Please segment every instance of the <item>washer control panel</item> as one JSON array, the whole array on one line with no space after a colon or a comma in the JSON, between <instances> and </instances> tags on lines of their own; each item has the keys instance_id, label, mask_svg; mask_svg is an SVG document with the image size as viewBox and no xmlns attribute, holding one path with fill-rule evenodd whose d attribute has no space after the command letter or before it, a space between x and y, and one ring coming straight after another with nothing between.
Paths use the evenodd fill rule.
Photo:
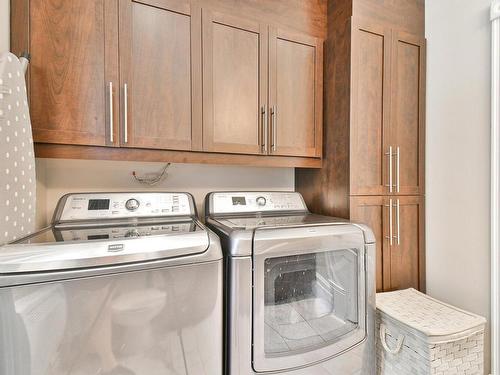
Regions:
<instances>
[{"instance_id":1,"label":"washer control panel","mask_svg":"<svg viewBox=\"0 0 500 375\"><path fill-rule=\"evenodd\" d=\"M144 237L156 235L163 235L192 232L199 229L193 221L188 221L186 222L162 223L150 225L143 225L135 227L128 226L114 227L99 227L56 230L55 235L57 241L73 241L96 240L104 240L108 239L115 240L119 240L125 238L131 238Z\"/></svg>"},{"instance_id":2,"label":"washer control panel","mask_svg":"<svg viewBox=\"0 0 500 375\"><path fill-rule=\"evenodd\" d=\"M301 195L295 192L218 192L210 194L210 201L209 214L235 213L281 211L308 211Z\"/></svg>"},{"instance_id":3,"label":"washer control panel","mask_svg":"<svg viewBox=\"0 0 500 375\"><path fill-rule=\"evenodd\" d=\"M59 201L55 219L55 222L81 220L108 219L135 217L158 217L181 216L191 216L195 214L194 205L191 196L185 193L88 193L70 194L64 197Z\"/></svg>"}]
</instances>

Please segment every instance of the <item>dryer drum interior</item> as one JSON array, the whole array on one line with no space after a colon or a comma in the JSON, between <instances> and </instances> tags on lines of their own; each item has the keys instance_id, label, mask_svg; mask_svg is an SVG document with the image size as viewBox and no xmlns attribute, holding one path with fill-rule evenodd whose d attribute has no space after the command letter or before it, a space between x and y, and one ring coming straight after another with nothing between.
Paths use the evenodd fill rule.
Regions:
<instances>
[{"instance_id":1,"label":"dryer drum interior","mask_svg":"<svg viewBox=\"0 0 500 375\"><path fill-rule=\"evenodd\" d=\"M269 258L265 260L266 271L264 275L265 291L264 295L265 323L265 354L278 354L321 346L340 340L344 336L358 327L358 259L356 250L346 250Z\"/></svg>"}]
</instances>

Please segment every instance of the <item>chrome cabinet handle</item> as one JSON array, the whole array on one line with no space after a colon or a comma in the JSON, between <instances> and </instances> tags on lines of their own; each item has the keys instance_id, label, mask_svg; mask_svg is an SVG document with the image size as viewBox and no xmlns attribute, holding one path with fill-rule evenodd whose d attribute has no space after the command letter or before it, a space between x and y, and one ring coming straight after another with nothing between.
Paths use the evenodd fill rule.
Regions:
<instances>
[{"instance_id":1,"label":"chrome cabinet handle","mask_svg":"<svg viewBox=\"0 0 500 375\"><path fill-rule=\"evenodd\" d=\"M397 232L396 241L397 239L397 245L400 245L400 207L400 201L401 200L397 199L396 208Z\"/></svg>"},{"instance_id":2,"label":"chrome cabinet handle","mask_svg":"<svg viewBox=\"0 0 500 375\"><path fill-rule=\"evenodd\" d=\"M262 153L266 153L267 151L268 137L268 133L267 112L267 105L263 105L261 109L261 124L262 132L261 151Z\"/></svg>"},{"instance_id":3,"label":"chrome cabinet handle","mask_svg":"<svg viewBox=\"0 0 500 375\"><path fill-rule=\"evenodd\" d=\"M396 167L397 171L396 182L396 190L398 194L400 191L400 148L398 145L397 149L396 158Z\"/></svg>"},{"instance_id":4,"label":"chrome cabinet handle","mask_svg":"<svg viewBox=\"0 0 500 375\"><path fill-rule=\"evenodd\" d=\"M393 167L392 169L393 161L392 163L393 151L392 146L389 146L389 151L384 155L388 155L389 169L389 184L387 185L385 185L389 187L389 192L392 193L393 191Z\"/></svg>"},{"instance_id":5,"label":"chrome cabinet handle","mask_svg":"<svg viewBox=\"0 0 500 375\"><path fill-rule=\"evenodd\" d=\"M274 107L271 107L271 119L272 139L272 151L275 152L276 152L277 148L277 132L276 113L276 106L272 106Z\"/></svg>"},{"instance_id":6,"label":"chrome cabinet handle","mask_svg":"<svg viewBox=\"0 0 500 375\"><path fill-rule=\"evenodd\" d=\"M127 143L128 141L128 86L125 82L124 87L124 134L124 142Z\"/></svg>"},{"instance_id":7,"label":"chrome cabinet handle","mask_svg":"<svg viewBox=\"0 0 500 375\"><path fill-rule=\"evenodd\" d=\"M393 243L393 212L392 214L393 206L393 200L391 199L389 200L389 204L388 206L386 205L389 209L389 236L386 236L386 238L388 238L392 247Z\"/></svg>"},{"instance_id":8,"label":"chrome cabinet handle","mask_svg":"<svg viewBox=\"0 0 500 375\"><path fill-rule=\"evenodd\" d=\"M112 82L109 82L109 122L110 142L114 144L114 123L113 102L113 86Z\"/></svg>"}]
</instances>

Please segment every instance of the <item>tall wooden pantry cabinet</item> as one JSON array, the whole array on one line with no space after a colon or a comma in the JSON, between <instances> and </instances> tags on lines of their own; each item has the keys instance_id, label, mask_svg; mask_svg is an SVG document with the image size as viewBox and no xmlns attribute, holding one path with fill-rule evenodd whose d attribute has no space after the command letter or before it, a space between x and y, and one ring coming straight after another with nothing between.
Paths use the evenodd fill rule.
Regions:
<instances>
[{"instance_id":1,"label":"tall wooden pantry cabinet","mask_svg":"<svg viewBox=\"0 0 500 375\"><path fill-rule=\"evenodd\" d=\"M325 90L324 157L323 168L318 170L296 170L296 187L304 196L311 209L316 212L342 217L369 225L373 230L377 239L377 292L412 287L425 290L424 222L425 62L424 15L424 0L413 0L404 2L359 0L328 2L328 30L325 48Z\"/></svg>"}]
</instances>

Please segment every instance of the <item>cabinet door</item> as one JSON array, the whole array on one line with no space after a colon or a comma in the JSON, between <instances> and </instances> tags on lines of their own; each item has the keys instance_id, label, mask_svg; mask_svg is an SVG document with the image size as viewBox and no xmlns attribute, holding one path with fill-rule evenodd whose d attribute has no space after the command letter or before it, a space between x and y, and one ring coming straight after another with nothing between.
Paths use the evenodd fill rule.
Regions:
<instances>
[{"instance_id":1,"label":"cabinet door","mask_svg":"<svg viewBox=\"0 0 500 375\"><path fill-rule=\"evenodd\" d=\"M57 1L31 0L29 4L30 50L31 55L30 72L30 110L35 142L102 146L115 144L117 125L118 46L117 0L79 0Z\"/></svg>"},{"instance_id":2,"label":"cabinet door","mask_svg":"<svg viewBox=\"0 0 500 375\"><path fill-rule=\"evenodd\" d=\"M352 27L351 75L351 106L350 177L350 183L351 195L382 195L390 193L392 189L389 185L392 175L390 149L389 118L390 98L388 94L390 87L390 61L391 33L390 29L366 21L354 20Z\"/></svg>"},{"instance_id":3,"label":"cabinet door","mask_svg":"<svg viewBox=\"0 0 500 375\"><path fill-rule=\"evenodd\" d=\"M196 94L201 88L201 10L192 8L189 4L172 0L120 0L120 33L121 107L123 111L122 132L122 146L161 149L191 150L201 148L201 99Z\"/></svg>"},{"instance_id":4,"label":"cabinet door","mask_svg":"<svg viewBox=\"0 0 500 375\"><path fill-rule=\"evenodd\" d=\"M383 266L384 266L383 257L390 245L389 237L390 233L389 220L389 198L380 196L350 197L350 220L365 224L372 229L376 239L376 288L377 292L383 291L384 287Z\"/></svg>"},{"instance_id":5,"label":"cabinet door","mask_svg":"<svg viewBox=\"0 0 500 375\"><path fill-rule=\"evenodd\" d=\"M260 23L220 13L203 10L203 147L204 151L252 154L265 153L264 127L266 123L267 55L267 28Z\"/></svg>"},{"instance_id":6,"label":"cabinet door","mask_svg":"<svg viewBox=\"0 0 500 375\"><path fill-rule=\"evenodd\" d=\"M397 187L396 192L405 195L418 195L424 193L424 147L425 137L424 133L425 69L425 39L394 31L392 46L392 60L391 119L392 143L396 150L395 160L396 182Z\"/></svg>"},{"instance_id":7,"label":"cabinet door","mask_svg":"<svg viewBox=\"0 0 500 375\"><path fill-rule=\"evenodd\" d=\"M399 197L391 199L393 204L393 245L384 249L383 260L384 278L383 280L384 290L393 290L409 288L410 287L423 290L425 286L423 282L425 269L424 258L424 197L414 196L409 196L405 197Z\"/></svg>"},{"instance_id":8,"label":"cabinet door","mask_svg":"<svg viewBox=\"0 0 500 375\"><path fill-rule=\"evenodd\" d=\"M270 153L277 155L320 157L322 150L322 114L323 68L323 41L317 38L280 29L271 27L269 39L269 94L270 116Z\"/></svg>"}]
</instances>

